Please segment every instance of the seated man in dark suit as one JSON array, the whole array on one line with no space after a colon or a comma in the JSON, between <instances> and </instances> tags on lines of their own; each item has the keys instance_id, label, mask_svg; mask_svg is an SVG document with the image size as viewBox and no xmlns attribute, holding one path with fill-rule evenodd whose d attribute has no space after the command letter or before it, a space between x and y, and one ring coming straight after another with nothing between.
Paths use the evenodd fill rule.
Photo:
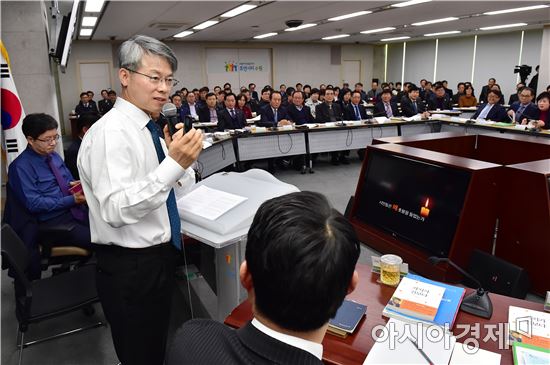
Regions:
<instances>
[{"instance_id":1,"label":"seated man in dark suit","mask_svg":"<svg viewBox=\"0 0 550 365\"><path fill-rule=\"evenodd\" d=\"M82 115L88 113L99 113L99 112L95 103L91 103L89 100L89 96L87 92L82 92L80 95L80 100L79 104L75 107L75 114L78 115Z\"/></svg>"},{"instance_id":2,"label":"seated man in dark suit","mask_svg":"<svg viewBox=\"0 0 550 365\"><path fill-rule=\"evenodd\" d=\"M288 109L289 119L297 125L300 125L314 122L314 119L312 115L309 107L304 105L304 91L295 91L292 95L292 105L290 105Z\"/></svg>"},{"instance_id":3,"label":"seated man in dark suit","mask_svg":"<svg viewBox=\"0 0 550 365\"><path fill-rule=\"evenodd\" d=\"M199 122L204 123L210 123L208 122L218 123L218 117L217 100L216 96L213 92L209 92L206 96L206 106L199 109L198 114L199 118Z\"/></svg>"},{"instance_id":4,"label":"seated man in dark suit","mask_svg":"<svg viewBox=\"0 0 550 365\"><path fill-rule=\"evenodd\" d=\"M407 117L411 117L420 114L424 118L429 117L429 113L425 110L425 105L419 96L419 90L417 86L411 83L409 86L407 95L401 99L401 111L403 116Z\"/></svg>"},{"instance_id":5,"label":"seated man in dark suit","mask_svg":"<svg viewBox=\"0 0 550 365\"><path fill-rule=\"evenodd\" d=\"M501 93L496 90L489 90L487 97L487 103L479 105L478 109L474 114L471 119L480 119L489 120L497 122L510 122L509 118L504 107L498 103L501 97Z\"/></svg>"},{"instance_id":6,"label":"seated man in dark suit","mask_svg":"<svg viewBox=\"0 0 550 365\"><path fill-rule=\"evenodd\" d=\"M109 98L108 91L106 90L102 90L101 93L102 98L103 99L98 102L98 106L100 114L103 115L107 113L112 107L113 105L110 99Z\"/></svg>"},{"instance_id":7,"label":"seated man in dark suit","mask_svg":"<svg viewBox=\"0 0 550 365\"><path fill-rule=\"evenodd\" d=\"M434 91L435 95L428 99L427 104L428 102L428 110L452 110L452 102L447 94L445 89L442 84L435 84Z\"/></svg>"},{"instance_id":8,"label":"seated man in dark suit","mask_svg":"<svg viewBox=\"0 0 550 365\"><path fill-rule=\"evenodd\" d=\"M520 89L526 86L524 83L521 82L516 85L516 93L510 95L508 105L512 105L515 102L519 101L519 96L518 94Z\"/></svg>"},{"instance_id":9,"label":"seated man in dark suit","mask_svg":"<svg viewBox=\"0 0 550 365\"><path fill-rule=\"evenodd\" d=\"M343 113L339 104L334 102L335 94L333 87L328 87L321 92L324 96L324 101L316 106L316 115L315 119L317 123L325 123L329 122L333 123L343 120ZM346 164L346 165L350 163L346 157L349 153L349 151L338 151L336 152L331 152L331 163L334 165L338 165L341 163Z\"/></svg>"},{"instance_id":10,"label":"seated man in dark suit","mask_svg":"<svg viewBox=\"0 0 550 365\"><path fill-rule=\"evenodd\" d=\"M520 123L524 118L531 119L535 119L538 114L538 107L532 102L534 95L534 91L528 87L524 87L518 90L519 101L513 103L508 109L507 113L515 122Z\"/></svg>"},{"instance_id":11,"label":"seated man in dark suit","mask_svg":"<svg viewBox=\"0 0 550 365\"><path fill-rule=\"evenodd\" d=\"M464 82L459 82L457 85L457 93L453 95L452 96L451 100L453 105L458 104L460 97L466 95L465 92L465 88L466 86Z\"/></svg>"},{"instance_id":12,"label":"seated man in dark suit","mask_svg":"<svg viewBox=\"0 0 550 365\"><path fill-rule=\"evenodd\" d=\"M344 110L344 120L363 120L368 118L366 108L362 104L362 96L361 92L356 90L352 92L351 102Z\"/></svg>"},{"instance_id":13,"label":"seated man in dark suit","mask_svg":"<svg viewBox=\"0 0 550 365\"><path fill-rule=\"evenodd\" d=\"M395 102L391 102L392 97L392 93L390 89L383 89L381 96L381 100L376 103L374 109L373 113L374 117L386 117L388 118L400 116L400 113L397 105Z\"/></svg>"},{"instance_id":14,"label":"seated man in dark suit","mask_svg":"<svg viewBox=\"0 0 550 365\"><path fill-rule=\"evenodd\" d=\"M232 93L227 93L224 100L226 108L218 113L218 125L217 127L218 131L223 131L227 129L238 129L246 127L246 120L242 110L236 108L236 96Z\"/></svg>"},{"instance_id":15,"label":"seated man in dark suit","mask_svg":"<svg viewBox=\"0 0 550 365\"><path fill-rule=\"evenodd\" d=\"M287 110L281 107L281 103L282 99L280 93L276 92L270 93L270 104L264 107L261 112L261 118L257 125L263 127L274 127L286 125L290 125L291 123L288 115ZM262 99L264 94L262 92Z\"/></svg>"},{"instance_id":16,"label":"seated man in dark suit","mask_svg":"<svg viewBox=\"0 0 550 365\"><path fill-rule=\"evenodd\" d=\"M488 93L496 83L496 79L494 78L489 78L488 83L487 85L483 86L481 92L480 91L479 102L482 103L487 103L488 101L487 96L488 98Z\"/></svg>"},{"instance_id":17,"label":"seated man in dark suit","mask_svg":"<svg viewBox=\"0 0 550 365\"><path fill-rule=\"evenodd\" d=\"M76 180L79 180L79 173L77 167L77 157L83 137L87 130L101 117L97 114L89 113L88 114L84 114L79 117L76 124L78 132L77 138L73 140L70 146L65 152L65 163L72 175Z\"/></svg>"},{"instance_id":18,"label":"seated man in dark suit","mask_svg":"<svg viewBox=\"0 0 550 365\"><path fill-rule=\"evenodd\" d=\"M194 118L192 119L198 120L198 114L199 106L196 102L196 97L194 93L191 92L187 94L186 99L186 103L183 103L181 107L180 114L180 120L184 120L185 116L190 115Z\"/></svg>"},{"instance_id":19,"label":"seated man in dark suit","mask_svg":"<svg viewBox=\"0 0 550 365\"><path fill-rule=\"evenodd\" d=\"M330 318L335 315L345 296L353 291L359 281L355 266L361 249L353 227L342 215L330 206L326 198L319 193L309 192L298 192L271 199L261 205L256 214L249 231L244 261L240 269L241 284L247 289L255 318L240 329L234 330L215 320L199 319L188 321L177 331L167 353L166 365L198 364L322 364L323 341Z\"/></svg>"},{"instance_id":20,"label":"seated man in dark suit","mask_svg":"<svg viewBox=\"0 0 550 365\"><path fill-rule=\"evenodd\" d=\"M40 256L37 244L45 237L39 237L40 226L50 227L55 226L63 226L68 228L46 238L54 243L65 244L91 249L91 242L88 215L85 205L86 201L82 191L72 194L69 189L77 183L60 156L54 151L59 138L57 121L47 114L28 114L23 121L22 130L28 142L28 147L9 165L8 191L15 195L6 200L15 199L28 213L36 218L36 222L31 226L19 227L26 232L19 231L17 226L20 222L20 216L24 213L18 212L14 209L6 209L4 219L23 239L31 254L30 275L34 278L40 277Z\"/></svg>"}]
</instances>

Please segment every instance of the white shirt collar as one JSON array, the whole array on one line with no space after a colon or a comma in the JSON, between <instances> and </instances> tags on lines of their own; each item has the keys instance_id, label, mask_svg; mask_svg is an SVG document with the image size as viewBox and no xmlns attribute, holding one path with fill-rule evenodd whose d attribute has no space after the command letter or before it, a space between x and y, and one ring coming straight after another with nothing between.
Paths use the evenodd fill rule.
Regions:
<instances>
[{"instance_id":1,"label":"white shirt collar","mask_svg":"<svg viewBox=\"0 0 550 365\"><path fill-rule=\"evenodd\" d=\"M129 121L135 121L142 130L151 119L151 117L146 113L133 104L127 101L121 97L117 97L115 104L113 107L128 117Z\"/></svg>"},{"instance_id":2,"label":"white shirt collar","mask_svg":"<svg viewBox=\"0 0 550 365\"><path fill-rule=\"evenodd\" d=\"M278 332L268 327L263 324L258 320L254 318L251 323L260 331L269 336L275 339L294 347L296 347L310 353L316 357L320 360L322 360L323 349L323 345L318 343Z\"/></svg>"}]
</instances>

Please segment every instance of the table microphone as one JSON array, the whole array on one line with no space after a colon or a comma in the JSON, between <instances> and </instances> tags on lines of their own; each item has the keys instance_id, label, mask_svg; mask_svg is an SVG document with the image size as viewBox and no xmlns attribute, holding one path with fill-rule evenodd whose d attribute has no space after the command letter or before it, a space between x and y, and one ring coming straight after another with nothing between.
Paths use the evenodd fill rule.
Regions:
<instances>
[{"instance_id":1,"label":"table microphone","mask_svg":"<svg viewBox=\"0 0 550 365\"><path fill-rule=\"evenodd\" d=\"M163 105L161 114L166 118L170 134L171 135L175 134L177 131L176 126L179 122L179 117L178 115L176 106L172 103L167 103Z\"/></svg>"},{"instance_id":2,"label":"table microphone","mask_svg":"<svg viewBox=\"0 0 550 365\"><path fill-rule=\"evenodd\" d=\"M454 263L448 258L442 258L434 256L428 257L428 262L433 265L436 265L441 262L446 262L466 277L474 282L478 287L476 291L469 294L464 297L461 304L460 309L465 312L485 318L491 318L493 310L492 303L489 296L489 292L483 289L481 283L477 279Z\"/></svg>"}]
</instances>

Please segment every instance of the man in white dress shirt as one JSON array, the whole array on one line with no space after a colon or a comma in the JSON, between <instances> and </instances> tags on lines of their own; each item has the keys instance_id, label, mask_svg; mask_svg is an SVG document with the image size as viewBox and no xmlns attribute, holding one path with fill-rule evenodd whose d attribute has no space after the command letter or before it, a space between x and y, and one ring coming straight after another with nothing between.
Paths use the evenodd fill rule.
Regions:
<instances>
[{"instance_id":1,"label":"man in white dress shirt","mask_svg":"<svg viewBox=\"0 0 550 365\"><path fill-rule=\"evenodd\" d=\"M167 101L171 88L178 82L172 77L178 66L173 50L158 40L144 36L135 36L122 44L119 50L119 75L122 91L113 108L90 129L83 139L78 159L78 167L90 212L91 237L97 248L97 289L106 317L110 324L115 349L122 364L163 364L171 300L174 287L174 275L175 263L182 246L176 197L182 195L194 182L195 176L190 166L197 158L202 146L202 134L194 129L184 134L182 128L171 137L166 127L162 141L151 119L151 114L158 114Z\"/></svg>"}]
</instances>

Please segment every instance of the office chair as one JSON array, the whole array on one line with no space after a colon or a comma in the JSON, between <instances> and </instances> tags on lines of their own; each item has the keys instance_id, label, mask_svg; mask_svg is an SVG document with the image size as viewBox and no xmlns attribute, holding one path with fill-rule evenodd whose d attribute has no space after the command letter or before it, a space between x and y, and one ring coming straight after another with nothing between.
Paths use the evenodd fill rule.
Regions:
<instances>
[{"instance_id":1,"label":"office chair","mask_svg":"<svg viewBox=\"0 0 550 365\"><path fill-rule=\"evenodd\" d=\"M44 227L39 225L37 220L18 198L8 182L6 186L6 202L4 212L3 223L9 224L24 242L28 245L32 244L33 247L28 247L32 254L40 255L40 265L42 271L47 270L50 266L61 265L61 268L53 272L69 270L73 266L82 265L90 259L92 254L89 250L74 246L70 246L70 242L60 247L59 243L47 238L48 237L55 237L57 232L72 230L72 226L62 225ZM37 237L43 237L40 242L35 245L35 241ZM37 253L32 253L35 246L38 251Z\"/></svg>"},{"instance_id":2,"label":"office chair","mask_svg":"<svg viewBox=\"0 0 550 365\"><path fill-rule=\"evenodd\" d=\"M18 321L17 345L20 351L18 364L22 363L22 354L25 347L104 325L104 323L100 321L88 326L71 330L41 339L24 343L25 334L30 324L56 317L81 309L87 309L87 314L93 313L90 309L94 303L99 301L96 289L95 276L96 265L85 265L76 269L43 279L31 281L27 278L26 271L29 265L29 253L25 245L9 225L3 224L1 228L1 234L2 244L1 248L2 264L2 269L9 269L11 275L14 279L14 285L16 308L16 317Z\"/></svg>"}]
</instances>

